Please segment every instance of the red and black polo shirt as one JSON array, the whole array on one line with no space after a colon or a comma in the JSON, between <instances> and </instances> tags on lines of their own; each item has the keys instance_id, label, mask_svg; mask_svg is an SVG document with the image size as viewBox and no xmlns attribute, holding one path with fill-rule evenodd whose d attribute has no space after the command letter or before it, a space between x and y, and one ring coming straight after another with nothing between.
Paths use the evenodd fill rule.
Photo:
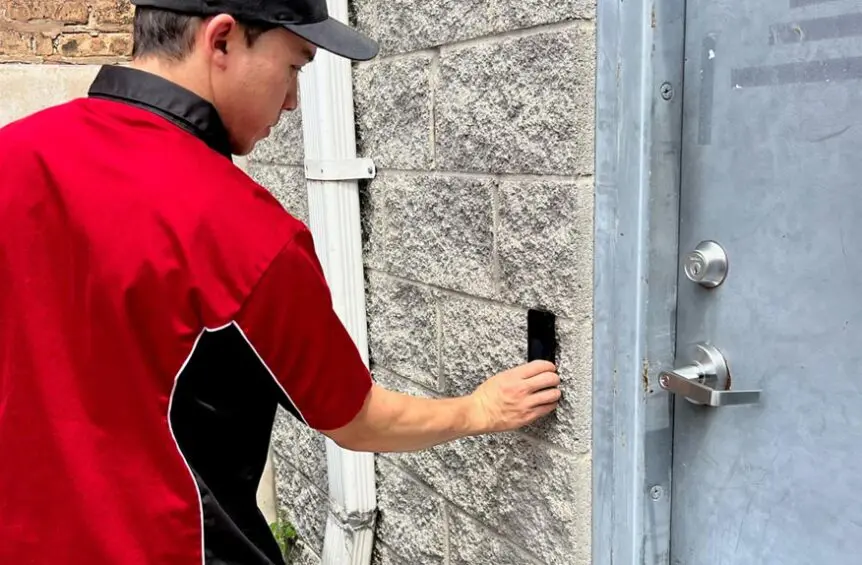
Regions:
<instances>
[{"instance_id":1,"label":"red and black polo shirt","mask_svg":"<svg viewBox=\"0 0 862 565\"><path fill-rule=\"evenodd\" d=\"M359 353L333 310L328 288L307 227L293 217L264 189L231 162L228 133L213 106L187 90L154 75L126 67L108 66L101 69L87 96L40 112L0 128L0 429L0 564L165 565L282 563L278 548L255 501L264 464L277 405L319 431L344 426L359 412L372 383Z\"/></svg>"}]
</instances>

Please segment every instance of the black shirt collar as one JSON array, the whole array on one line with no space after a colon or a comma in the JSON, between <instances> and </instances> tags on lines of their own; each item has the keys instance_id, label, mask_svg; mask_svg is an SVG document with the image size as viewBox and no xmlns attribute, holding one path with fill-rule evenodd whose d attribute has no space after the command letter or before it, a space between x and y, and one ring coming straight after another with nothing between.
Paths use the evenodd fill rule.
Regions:
<instances>
[{"instance_id":1,"label":"black shirt collar","mask_svg":"<svg viewBox=\"0 0 862 565\"><path fill-rule=\"evenodd\" d=\"M89 97L103 98L121 101L149 110L163 117L201 139L213 149L231 159L231 149L228 133L215 107L203 98L173 82L153 74L137 69L115 65L106 65L101 68L89 90Z\"/></svg>"}]
</instances>

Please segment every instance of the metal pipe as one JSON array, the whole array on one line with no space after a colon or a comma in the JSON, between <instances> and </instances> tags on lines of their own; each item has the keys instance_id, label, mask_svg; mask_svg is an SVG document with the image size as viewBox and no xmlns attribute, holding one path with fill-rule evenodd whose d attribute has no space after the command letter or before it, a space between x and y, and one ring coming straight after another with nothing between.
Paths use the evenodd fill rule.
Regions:
<instances>
[{"instance_id":1,"label":"metal pipe","mask_svg":"<svg viewBox=\"0 0 862 565\"><path fill-rule=\"evenodd\" d=\"M309 227L332 294L334 308L356 344L367 366L368 353L358 185L356 180L308 180ZM374 454L346 451L327 438L326 445L330 506L328 511L322 560L323 565L369 565L373 546L376 509ZM355 126L353 104L352 71L350 61L319 50L314 62L301 75L300 80L305 156L307 161L349 161L356 158ZM334 18L348 24L348 0L328 0L329 13Z\"/></svg>"}]
</instances>

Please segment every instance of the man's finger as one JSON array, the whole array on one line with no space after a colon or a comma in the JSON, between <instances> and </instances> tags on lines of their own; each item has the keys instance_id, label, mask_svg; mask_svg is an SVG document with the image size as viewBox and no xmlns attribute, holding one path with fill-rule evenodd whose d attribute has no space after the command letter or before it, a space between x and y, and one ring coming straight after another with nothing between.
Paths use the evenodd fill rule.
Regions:
<instances>
[{"instance_id":1,"label":"man's finger","mask_svg":"<svg viewBox=\"0 0 862 565\"><path fill-rule=\"evenodd\" d=\"M542 360L536 360L518 367L518 372L522 378L530 378L546 372L552 372L556 370L555 364Z\"/></svg>"},{"instance_id":2,"label":"man's finger","mask_svg":"<svg viewBox=\"0 0 862 565\"><path fill-rule=\"evenodd\" d=\"M556 410L558 405L556 402L552 404L547 404L540 406L533 410L534 419L538 419L547 415Z\"/></svg>"},{"instance_id":3,"label":"man's finger","mask_svg":"<svg viewBox=\"0 0 862 565\"><path fill-rule=\"evenodd\" d=\"M545 405L558 403L562 394L558 388L551 388L549 389L540 391L530 397L530 404L535 407Z\"/></svg>"},{"instance_id":4,"label":"man's finger","mask_svg":"<svg viewBox=\"0 0 862 565\"><path fill-rule=\"evenodd\" d=\"M527 383L529 391L532 392L552 387L558 387L561 381L558 374L551 372L546 372L527 379Z\"/></svg>"}]
</instances>

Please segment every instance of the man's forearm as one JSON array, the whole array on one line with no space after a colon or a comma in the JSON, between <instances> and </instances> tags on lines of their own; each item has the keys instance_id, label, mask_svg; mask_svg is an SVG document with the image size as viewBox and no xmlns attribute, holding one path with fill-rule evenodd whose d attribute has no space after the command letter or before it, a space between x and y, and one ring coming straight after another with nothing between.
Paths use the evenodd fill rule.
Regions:
<instances>
[{"instance_id":1,"label":"man's forearm","mask_svg":"<svg viewBox=\"0 0 862 565\"><path fill-rule=\"evenodd\" d=\"M493 376L480 385L471 395L455 398L435 399L412 396L388 390L374 383L357 417L342 428L324 433L342 447L355 451L384 452L418 451L463 437L518 429L555 410L561 394L558 388L560 381L553 364L543 361L535 361Z\"/></svg>"},{"instance_id":2,"label":"man's forearm","mask_svg":"<svg viewBox=\"0 0 862 565\"><path fill-rule=\"evenodd\" d=\"M349 431L326 434L344 447L356 451L383 452L398 452L422 450L441 443L484 432L473 399L468 397L437 399L412 396L388 390L375 384L372 389L355 423L360 424Z\"/></svg>"}]
</instances>

